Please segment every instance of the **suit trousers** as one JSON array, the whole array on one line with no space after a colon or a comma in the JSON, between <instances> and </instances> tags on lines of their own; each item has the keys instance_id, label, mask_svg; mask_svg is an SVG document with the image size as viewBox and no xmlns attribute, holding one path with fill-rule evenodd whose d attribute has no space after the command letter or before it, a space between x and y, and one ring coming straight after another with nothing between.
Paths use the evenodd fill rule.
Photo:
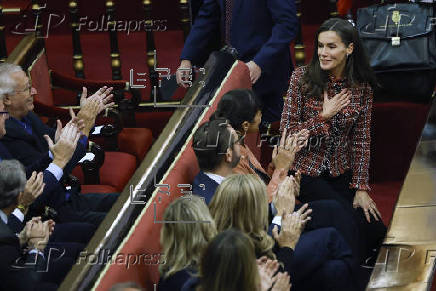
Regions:
<instances>
[{"instance_id":1,"label":"suit trousers","mask_svg":"<svg viewBox=\"0 0 436 291\"><path fill-rule=\"evenodd\" d=\"M98 226L103 220L107 213L120 195L118 193L96 194L78 194L72 193L70 197L62 206L57 209L59 222L63 223L68 222L86 222L98 227Z\"/></svg>"},{"instance_id":2,"label":"suit trousers","mask_svg":"<svg viewBox=\"0 0 436 291\"><path fill-rule=\"evenodd\" d=\"M356 190L348 188L351 180L351 171L349 171L337 177L332 177L327 174L324 174L318 177L314 177L303 175L302 176L299 200L305 203L323 199L337 200L342 206L344 211L350 214L356 224L359 231L358 246L358 254L359 262L363 262L365 259L374 254L374 249L378 250L382 243L387 231L386 227L381 220L377 221L372 217L371 222L368 223L361 208L354 209L352 206Z\"/></svg>"}]
</instances>

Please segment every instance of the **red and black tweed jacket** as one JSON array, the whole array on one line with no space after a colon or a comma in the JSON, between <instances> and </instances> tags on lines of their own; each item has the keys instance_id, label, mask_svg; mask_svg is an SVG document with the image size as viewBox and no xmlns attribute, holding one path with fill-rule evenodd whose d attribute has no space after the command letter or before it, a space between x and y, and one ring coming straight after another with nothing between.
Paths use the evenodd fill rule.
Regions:
<instances>
[{"instance_id":1,"label":"red and black tweed jacket","mask_svg":"<svg viewBox=\"0 0 436 291\"><path fill-rule=\"evenodd\" d=\"M352 91L351 103L328 121L324 121L320 116L323 104L323 97L315 98L304 96L301 89L302 85L301 81L306 68L301 66L292 73L290 84L281 119L280 130L288 129L288 133L294 133L304 128L310 129L310 135L308 145L297 154L292 169L299 170L304 174L312 176L317 176L328 170L331 176L336 177L348 170L352 169L352 180L350 184L350 188L369 191L368 174L370 155L370 129L373 94L371 87L367 84L355 87L348 86L346 79L336 79L330 75L327 87L328 98L332 98L342 89L347 87Z\"/></svg>"}]
</instances>

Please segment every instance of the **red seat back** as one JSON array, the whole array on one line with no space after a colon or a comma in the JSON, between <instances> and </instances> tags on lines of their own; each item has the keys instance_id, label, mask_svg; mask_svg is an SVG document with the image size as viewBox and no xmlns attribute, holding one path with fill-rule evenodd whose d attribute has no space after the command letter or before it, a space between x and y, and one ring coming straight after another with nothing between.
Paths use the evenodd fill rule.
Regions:
<instances>
[{"instance_id":1,"label":"red seat back","mask_svg":"<svg viewBox=\"0 0 436 291\"><path fill-rule=\"evenodd\" d=\"M375 103L373 107L371 127L371 147L370 170L370 181L375 182L404 180L407 173L413 156L424 126L430 106L427 104L418 104L407 102L387 102L383 103Z\"/></svg>"},{"instance_id":2,"label":"red seat back","mask_svg":"<svg viewBox=\"0 0 436 291\"><path fill-rule=\"evenodd\" d=\"M49 69L46 54L44 48L39 56L35 61L29 68L30 73L30 77L32 81L32 85L39 93L34 97L36 101L48 106L54 106L53 91L52 93L51 85Z\"/></svg>"}]
</instances>

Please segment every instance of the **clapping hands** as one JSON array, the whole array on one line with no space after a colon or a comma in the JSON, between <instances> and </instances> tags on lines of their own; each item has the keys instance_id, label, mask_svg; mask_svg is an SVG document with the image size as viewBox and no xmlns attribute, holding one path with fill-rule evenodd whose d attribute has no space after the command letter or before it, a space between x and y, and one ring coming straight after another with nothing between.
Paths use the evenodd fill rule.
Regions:
<instances>
[{"instance_id":1,"label":"clapping hands","mask_svg":"<svg viewBox=\"0 0 436 291\"><path fill-rule=\"evenodd\" d=\"M290 290L291 285L290 281L290 277L287 272L284 273L280 272L276 273L279 267L279 264L277 260L271 260L266 257L262 257L256 261L257 263L260 280L260 290L263 291L271 290L274 291L286 291Z\"/></svg>"},{"instance_id":2,"label":"clapping hands","mask_svg":"<svg viewBox=\"0 0 436 291\"><path fill-rule=\"evenodd\" d=\"M303 129L296 133L287 137L287 131L285 128L283 132L278 146L274 146L272 157L272 161L276 169L283 169L287 172L294 161L296 153L306 146L308 141L309 135L309 130Z\"/></svg>"},{"instance_id":3,"label":"clapping hands","mask_svg":"<svg viewBox=\"0 0 436 291\"><path fill-rule=\"evenodd\" d=\"M88 136L93 126L94 126L97 115L106 109L111 107L116 103L111 102L113 95L111 93L113 89L112 87L109 88L105 86L98 90L95 94L87 98L87 90L84 86L83 89L80 101L80 105L81 109L77 115L78 120L83 120L84 124L83 134Z\"/></svg>"},{"instance_id":4,"label":"clapping hands","mask_svg":"<svg viewBox=\"0 0 436 291\"><path fill-rule=\"evenodd\" d=\"M42 172L38 173L38 174L34 171L29 179L27 180L24 191L19 195L19 205L23 206L27 209L34 201L34 200L42 194L45 184L43 181L43 174Z\"/></svg>"},{"instance_id":5,"label":"clapping hands","mask_svg":"<svg viewBox=\"0 0 436 291\"><path fill-rule=\"evenodd\" d=\"M41 221L41 217L34 217L26 223L26 225L22 231L19 236L20 242L22 245L26 243L29 249L37 249L40 251L44 250L48 241L49 237L52 232L54 228L54 221L50 220L43 222Z\"/></svg>"},{"instance_id":6,"label":"clapping hands","mask_svg":"<svg viewBox=\"0 0 436 291\"><path fill-rule=\"evenodd\" d=\"M272 233L274 238L277 242L280 247L288 247L294 249L298 241L301 234L304 229L306 224L311 218L309 215L311 214L312 210L308 208L308 204L304 204L298 211L291 213L283 213L281 223L281 230L279 235L277 225L273 227Z\"/></svg>"}]
</instances>

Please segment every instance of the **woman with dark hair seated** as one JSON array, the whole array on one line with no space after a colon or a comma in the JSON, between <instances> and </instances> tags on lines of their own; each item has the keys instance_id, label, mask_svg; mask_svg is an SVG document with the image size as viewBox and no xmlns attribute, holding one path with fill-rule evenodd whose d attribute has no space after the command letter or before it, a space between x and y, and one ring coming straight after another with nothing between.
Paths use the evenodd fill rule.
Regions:
<instances>
[{"instance_id":1,"label":"woman with dark hair seated","mask_svg":"<svg viewBox=\"0 0 436 291\"><path fill-rule=\"evenodd\" d=\"M302 172L300 201L307 202L322 199L338 200L354 218L360 231L361 254L363 259L371 255L381 244L386 232L386 228L381 220L376 204L369 195L370 188L369 184L370 136L371 112L373 100L373 88L376 84L375 77L369 64L367 56L356 29L348 21L337 18L330 18L322 24L315 35L314 46L317 50L308 66L297 68L292 74L280 126L281 130L292 134L303 129L310 130L309 145L297 153L292 169Z\"/></svg>"},{"instance_id":2,"label":"woman with dark hair seated","mask_svg":"<svg viewBox=\"0 0 436 291\"><path fill-rule=\"evenodd\" d=\"M249 236L254 246L257 257L265 256L271 259L276 259L283 264L284 270L290 274L294 290L355 290L354 283L352 277L353 262L351 250L340 234L333 228L324 228L301 233L308 219L304 206L294 213L292 204L290 211L283 213L280 234L276 226L273 231L273 238L267 234L268 222L268 207L265 184L255 175L233 175L226 178L218 188L211 202L210 207L211 214L215 220L218 232L232 228L236 228Z\"/></svg>"},{"instance_id":3,"label":"woman with dark hair seated","mask_svg":"<svg viewBox=\"0 0 436 291\"><path fill-rule=\"evenodd\" d=\"M184 287L183 290L210 291L265 291L269 290L276 291L286 291L290 290L289 275L280 272L276 275L272 276L277 270L278 264L261 260L256 262L254 247L250 238L245 234L235 229L231 229L218 234L209 244L202 255L199 273L199 277L191 279ZM275 285L272 287L273 281Z\"/></svg>"},{"instance_id":4,"label":"woman with dark hair seated","mask_svg":"<svg viewBox=\"0 0 436 291\"><path fill-rule=\"evenodd\" d=\"M242 139L240 150L241 156L239 163L233 170L234 173L247 174L257 174L268 186L268 196L269 202L271 202L278 185L287 173L294 159L295 155L306 143L308 136L308 130L302 130L298 133L287 138L283 135L279 147L275 146L272 156L272 163L269 164L268 169L265 170L247 145L245 145L243 137L248 133L257 133L259 130L259 126L262 116L260 102L251 89L235 89L224 94L218 105L217 109L210 120L224 118L228 120L237 133Z\"/></svg>"},{"instance_id":5,"label":"woman with dark hair seated","mask_svg":"<svg viewBox=\"0 0 436 291\"><path fill-rule=\"evenodd\" d=\"M193 195L188 197L181 197L172 202L165 210L163 218L164 221L185 221L191 223L164 223L161 230L160 241L165 258L166 263L159 266L160 278L158 285L158 291L170 291L181 290L182 286L192 275L196 273L200 260L200 255L207 244L216 234L216 229L215 224L204 201L198 196Z\"/></svg>"}]
</instances>

